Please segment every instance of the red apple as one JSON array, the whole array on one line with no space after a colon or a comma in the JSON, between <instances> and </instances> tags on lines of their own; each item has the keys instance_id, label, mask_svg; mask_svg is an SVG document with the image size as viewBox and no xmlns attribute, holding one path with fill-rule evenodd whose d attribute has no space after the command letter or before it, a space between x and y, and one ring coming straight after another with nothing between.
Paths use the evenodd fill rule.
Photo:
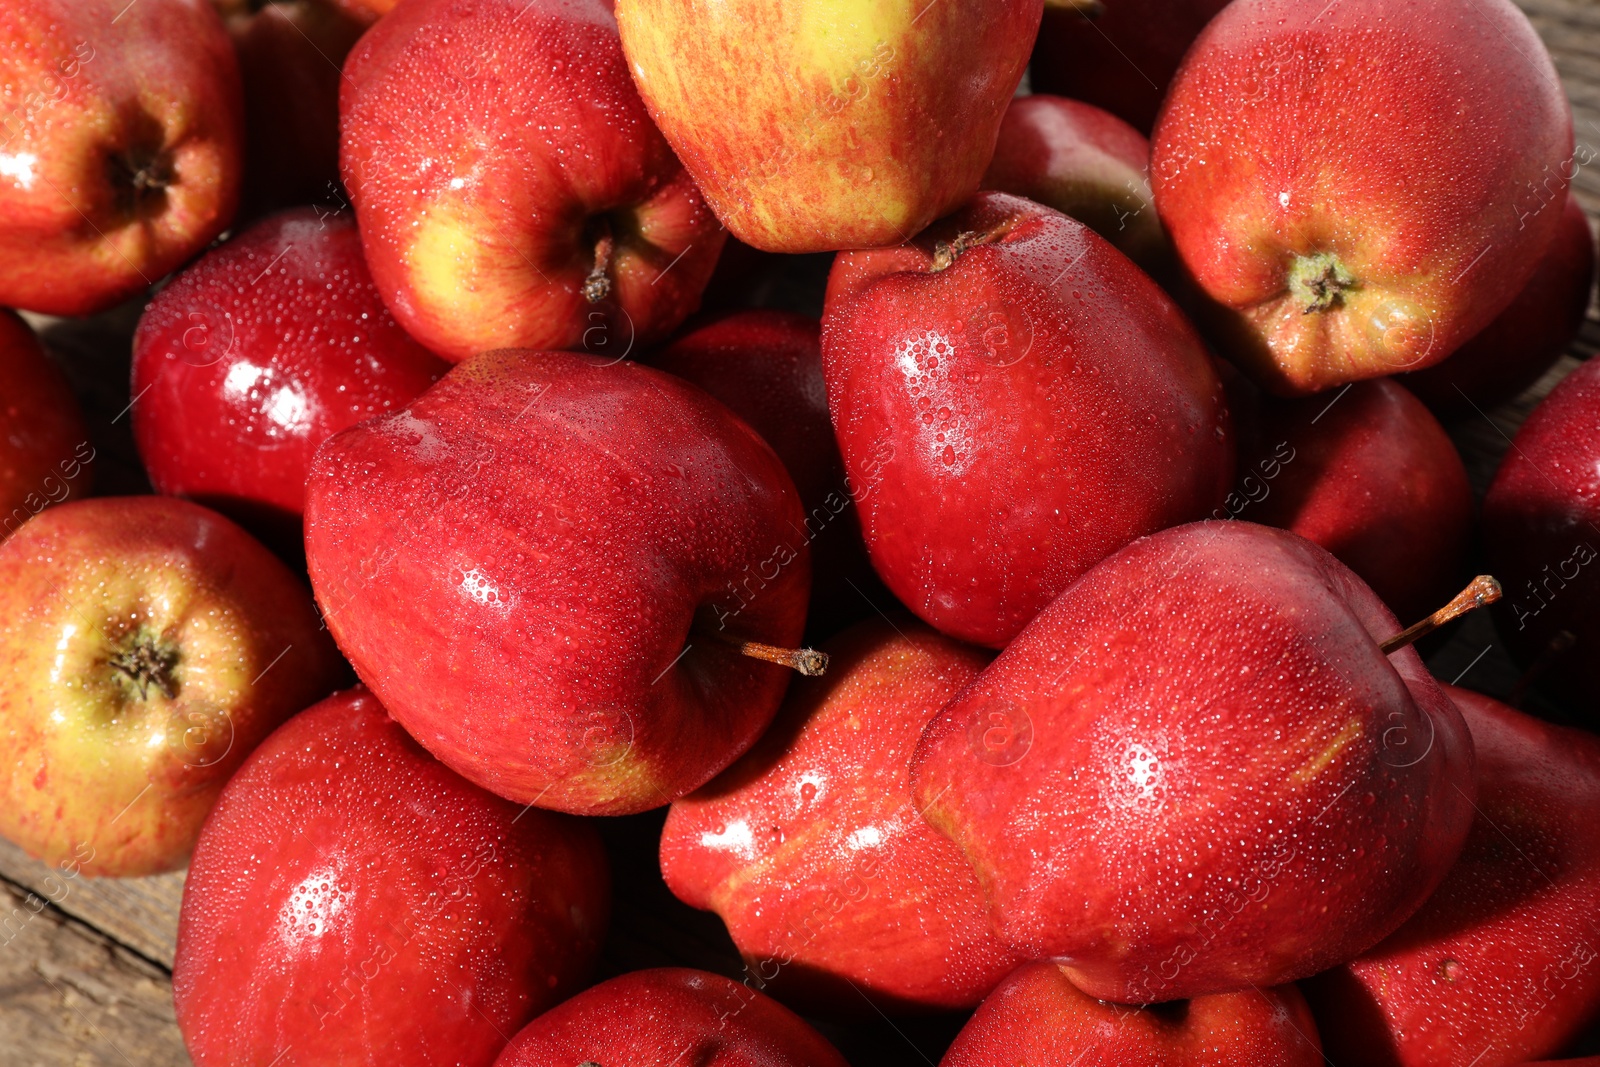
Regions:
<instances>
[{"instance_id":1,"label":"red apple","mask_svg":"<svg viewBox=\"0 0 1600 1067\"><path fill-rule=\"evenodd\" d=\"M1378 644L1402 629L1372 592L1330 554L1296 535L1244 522L1204 522L1168 530L1133 543L1095 567L1063 594L929 724L913 762L914 795L929 821L962 849L980 877L997 932L1017 950L1060 962L1073 982L1093 997L1136 1005L1294 981L1347 960L1384 938L1421 905L1457 856L1473 816L1472 742L1460 715L1409 647L1385 656Z\"/></svg>"},{"instance_id":2,"label":"red apple","mask_svg":"<svg viewBox=\"0 0 1600 1067\"><path fill-rule=\"evenodd\" d=\"M830 643L828 676L797 682L774 725L750 753L702 789L674 803L662 833L661 866L666 883L681 900L721 915L757 981L797 1006L835 1016L972 1008L1020 961L990 933L979 883L956 848L927 825L911 798L909 760L925 725L992 657L907 619L874 619L855 626Z\"/></svg>"},{"instance_id":3,"label":"red apple","mask_svg":"<svg viewBox=\"0 0 1600 1067\"><path fill-rule=\"evenodd\" d=\"M386 310L367 271L355 225L348 216L325 216L303 207L265 219L199 260L159 293L146 311L135 334L132 382L134 434L151 481L158 492L193 497L234 517L283 550L298 551L307 476L314 451L332 433L410 402L450 367L409 337Z\"/></svg>"},{"instance_id":4,"label":"red apple","mask_svg":"<svg viewBox=\"0 0 1600 1067\"><path fill-rule=\"evenodd\" d=\"M636 1067L847 1067L843 1058L820 1034L783 1006L760 993L716 974L683 968L660 968L629 973L595 986L537 1018L514 1037L494 1067L580 1067L584 1064Z\"/></svg>"},{"instance_id":5,"label":"red apple","mask_svg":"<svg viewBox=\"0 0 1600 1067\"><path fill-rule=\"evenodd\" d=\"M1214 301L1231 356L1270 389L1289 396L1438 363L1493 320L1527 283L1559 230L1562 210L1543 198L1562 194L1574 169L1571 113L1547 51L1525 17L1507 0L1347 0L1326 4L1284 0L1236 0L1205 27L1174 81L1153 138L1152 177L1160 216L1187 270Z\"/></svg>"},{"instance_id":6,"label":"red apple","mask_svg":"<svg viewBox=\"0 0 1600 1067\"><path fill-rule=\"evenodd\" d=\"M1293 985L1203 996L1187 1001L1142 1008L1118 1005L1094 999L1073 986L1062 967L1044 960L1019 967L984 1001L942 1059L939 1067L991 1067L1003 1063L1054 1065L1094 1064L1098 1067L1144 1067L1155 1064L1185 1067L1218 1064L1281 1067L1322 1067L1317 1029L1302 996Z\"/></svg>"},{"instance_id":7,"label":"red apple","mask_svg":"<svg viewBox=\"0 0 1600 1067\"><path fill-rule=\"evenodd\" d=\"M1420 401L1391 379L1354 382L1346 392L1263 405L1257 447L1243 457L1243 474L1236 498L1242 518L1298 533L1329 551L1365 581L1397 617L1408 622L1428 614L1459 588L1471 530L1473 502L1466 470L1448 435Z\"/></svg>"},{"instance_id":8,"label":"red apple","mask_svg":"<svg viewBox=\"0 0 1600 1067\"><path fill-rule=\"evenodd\" d=\"M431 349L455 360L501 347L576 348L618 358L673 331L696 306L723 240L722 229L646 112L628 75L609 4L601 0L412 0L385 17L363 37L346 64L342 102L342 169L360 221L368 261L380 291L402 325Z\"/></svg>"},{"instance_id":9,"label":"red apple","mask_svg":"<svg viewBox=\"0 0 1600 1067\"><path fill-rule=\"evenodd\" d=\"M1600 701L1600 517L1600 362L1590 361L1565 378L1524 422L1493 480L1484 503L1483 526L1486 556L1505 586L1505 599L1497 610L1497 629L1515 657L1524 664L1548 672L1556 687L1579 701Z\"/></svg>"},{"instance_id":10,"label":"red apple","mask_svg":"<svg viewBox=\"0 0 1600 1067\"><path fill-rule=\"evenodd\" d=\"M30 327L16 313L0 308L0 418L0 540L47 506L87 493L91 483L91 463L95 456L77 400L59 370L51 363Z\"/></svg>"},{"instance_id":11,"label":"red apple","mask_svg":"<svg viewBox=\"0 0 1600 1067\"><path fill-rule=\"evenodd\" d=\"M1459 417L1484 412L1516 397L1541 377L1565 351L1584 321L1595 282L1596 245L1581 204L1568 194L1559 231L1531 279L1516 298L1492 323L1439 365L1398 378L1441 417Z\"/></svg>"},{"instance_id":12,"label":"red apple","mask_svg":"<svg viewBox=\"0 0 1600 1067\"><path fill-rule=\"evenodd\" d=\"M935 3L861 5L857 0L816 0L796 6L749 0L686 4L676 0L618 0L617 18L631 71L651 114L721 219L738 239L767 252L795 253L878 247L904 241L971 198L992 155L1001 118L1022 77L1044 0L945 0Z\"/></svg>"},{"instance_id":13,"label":"red apple","mask_svg":"<svg viewBox=\"0 0 1600 1067\"><path fill-rule=\"evenodd\" d=\"M1030 65L1031 86L1036 93L1061 95L1107 110L1145 133L1151 129L1170 82L1191 42L1228 0L1069 0L1046 7Z\"/></svg>"},{"instance_id":14,"label":"red apple","mask_svg":"<svg viewBox=\"0 0 1600 1067\"><path fill-rule=\"evenodd\" d=\"M300 581L267 550L223 517L192 503L163 496L81 500L45 510L0 544L0 735L8 755L0 781L0 834L49 863L72 863L88 875L142 875L182 867L223 784L257 744L286 718L332 690L342 668Z\"/></svg>"},{"instance_id":15,"label":"red apple","mask_svg":"<svg viewBox=\"0 0 1600 1067\"><path fill-rule=\"evenodd\" d=\"M926 621L952 637L1002 647L1062 590L1100 559L1143 534L1208 514L1221 500L1233 475L1233 446L1222 387L1204 348L1185 318L1150 279L1083 224L1020 198L984 192L965 209L903 246L838 256L829 285L822 341L829 402L872 561L890 590Z\"/></svg>"},{"instance_id":16,"label":"red apple","mask_svg":"<svg viewBox=\"0 0 1600 1067\"><path fill-rule=\"evenodd\" d=\"M579 988L596 960L607 919L609 890L606 858L592 828L568 817L521 809L466 782L419 748L365 689L336 694L291 720L266 741L226 788L202 836L185 887L173 977L176 1018L196 1067L375 1063L488 1067L517 1027Z\"/></svg>"},{"instance_id":17,"label":"red apple","mask_svg":"<svg viewBox=\"0 0 1600 1067\"><path fill-rule=\"evenodd\" d=\"M201 249L229 223L237 203L241 170L242 110L239 71L226 31L212 5L193 0L13 0L0 11L0 98L8 109L0 121L0 304L60 315L83 315L100 311L143 290Z\"/></svg>"},{"instance_id":18,"label":"red apple","mask_svg":"<svg viewBox=\"0 0 1600 1067\"><path fill-rule=\"evenodd\" d=\"M1334 1064L1368 1067L1500 1067L1560 1052L1600 1011L1600 874L1600 741L1590 734L1547 724L1474 692L1445 687L1471 729L1480 769L1476 817L1461 856L1425 906L1389 938L1348 964L1318 977L1307 987Z\"/></svg>"},{"instance_id":19,"label":"red apple","mask_svg":"<svg viewBox=\"0 0 1600 1067\"><path fill-rule=\"evenodd\" d=\"M575 354L502 351L463 363L410 406L330 437L313 462L306 507L306 548L313 586L335 638L365 682L422 744L467 778L515 801L580 813L629 813L663 805L709 780L746 750L772 720L789 672L739 653L743 641L790 647L802 634L810 568L794 484L768 445L713 398L662 371Z\"/></svg>"}]
</instances>

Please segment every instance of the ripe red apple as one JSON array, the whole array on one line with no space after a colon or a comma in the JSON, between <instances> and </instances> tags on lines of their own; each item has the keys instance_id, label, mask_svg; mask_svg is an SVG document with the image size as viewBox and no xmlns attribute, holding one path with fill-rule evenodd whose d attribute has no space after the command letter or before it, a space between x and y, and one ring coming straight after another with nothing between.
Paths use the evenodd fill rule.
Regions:
<instances>
[{"instance_id":1,"label":"ripe red apple","mask_svg":"<svg viewBox=\"0 0 1600 1067\"><path fill-rule=\"evenodd\" d=\"M1034 93L1060 94L1109 111L1145 133L1152 128L1167 88L1188 47L1210 19L1227 4L1227 0L1072 0L1047 6L1033 50L1029 76Z\"/></svg>"},{"instance_id":2,"label":"ripe red apple","mask_svg":"<svg viewBox=\"0 0 1600 1067\"><path fill-rule=\"evenodd\" d=\"M193 503L163 496L81 500L46 509L0 544L0 737L8 754L0 779L0 834L49 863L74 863L87 875L133 876L182 867L222 786L254 747L283 720L332 690L342 668L300 581L267 550L226 519Z\"/></svg>"},{"instance_id":3,"label":"ripe red apple","mask_svg":"<svg viewBox=\"0 0 1600 1067\"><path fill-rule=\"evenodd\" d=\"M929 821L962 849L979 875L998 934L1020 952L1058 961L1075 984L1096 998L1140 1005L1288 982L1348 960L1394 930L1426 899L1457 855L1472 821L1472 742L1460 715L1409 647L1385 656L1378 644L1402 628L1363 582L1324 550L1288 532L1233 521L1189 524L1142 539L1106 559L1064 593L930 723L913 762L914 795Z\"/></svg>"},{"instance_id":4,"label":"ripe red apple","mask_svg":"<svg viewBox=\"0 0 1600 1067\"><path fill-rule=\"evenodd\" d=\"M1062 967L1046 960L1020 966L984 1001L942 1059L939 1067L992 1067L1001 1063L1135 1067L1156 1064L1186 1067L1215 1064L1319 1067L1323 1063L1315 1023L1301 995L1293 985L1203 996L1187 1001L1142 1008L1118 1005L1094 999L1073 986Z\"/></svg>"},{"instance_id":5,"label":"ripe red apple","mask_svg":"<svg viewBox=\"0 0 1600 1067\"><path fill-rule=\"evenodd\" d=\"M363 37L346 64L342 102L342 170L357 211L369 265L380 291L402 325L428 347L454 360L501 347L576 348L618 358L673 331L696 306L725 236L697 189L647 115L628 74L609 4L601 0L414 0L386 16Z\"/></svg>"},{"instance_id":6,"label":"ripe red apple","mask_svg":"<svg viewBox=\"0 0 1600 1067\"><path fill-rule=\"evenodd\" d=\"M1001 648L1069 584L1100 559L1143 534L1206 515L1221 501L1233 476L1233 445L1223 391L1212 362L1187 320L1147 276L1081 223L1017 197L988 193L904 246L839 255L830 279L822 351L830 405L872 562L895 596L933 626L962 640Z\"/></svg>"},{"instance_id":7,"label":"ripe red apple","mask_svg":"<svg viewBox=\"0 0 1600 1067\"><path fill-rule=\"evenodd\" d=\"M1397 7L1386 0L1348 0L1326 4L1281 0L1237 0L1210 22L1188 54L1173 84L1154 134L1152 177L1160 216L1188 272L1218 305L1219 327L1235 360L1273 391L1289 396L1438 363L1492 321L1526 285L1561 225L1560 195L1574 171L1571 113L1548 53L1526 18L1507 0L1421 0Z\"/></svg>"},{"instance_id":8,"label":"ripe red apple","mask_svg":"<svg viewBox=\"0 0 1600 1067\"><path fill-rule=\"evenodd\" d=\"M0 13L0 131L0 304L58 315L84 315L100 311L148 287L201 249L229 223L237 204L241 172L242 108L238 66L225 29L210 3L180 0L13 0Z\"/></svg>"},{"instance_id":9,"label":"ripe red apple","mask_svg":"<svg viewBox=\"0 0 1600 1067\"><path fill-rule=\"evenodd\" d=\"M664 805L709 780L748 748L771 721L787 684L788 670L740 654L741 642L790 647L802 634L810 568L797 495L780 461L754 431L701 390L659 370L582 355L507 350L463 363L409 406L330 437L314 460L307 496L306 545L311 578L328 625L359 675L422 744L467 778L512 800L580 813L629 813Z\"/></svg>"},{"instance_id":10,"label":"ripe red apple","mask_svg":"<svg viewBox=\"0 0 1600 1067\"><path fill-rule=\"evenodd\" d=\"M135 333L131 408L135 438L152 483L158 492L192 497L237 519L283 552L299 552L306 481L315 449L335 432L411 401L450 368L408 336L386 310L366 268L354 220L300 207L261 221L186 269L150 303Z\"/></svg>"},{"instance_id":11,"label":"ripe red apple","mask_svg":"<svg viewBox=\"0 0 1600 1067\"><path fill-rule=\"evenodd\" d=\"M589 989L534 1020L514 1036L494 1067L570 1067L587 1064L649 1067L847 1067L844 1058L801 1018L761 993L716 974L684 968L658 968L624 974Z\"/></svg>"},{"instance_id":12,"label":"ripe red apple","mask_svg":"<svg viewBox=\"0 0 1600 1067\"><path fill-rule=\"evenodd\" d=\"M1473 502L1465 466L1446 432L1417 398L1390 379L1355 382L1344 393L1263 404L1256 447L1244 456L1238 500L1240 517L1294 532L1324 547L1363 579L1399 619L1409 622L1428 614L1460 587L1471 530Z\"/></svg>"},{"instance_id":13,"label":"ripe red apple","mask_svg":"<svg viewBox=\"0 0 1600 1067\"><path fill-rule=\"evenodd\" d=\"M77 400L59 370L50 362L33 330L15 313L0 308L0 517L0 541L49 505L88 493L92 478L90 465L95 456Z\"/></svg>"},{"instance_id":14,"label":"ripe red apple","mask_svg":"<svg viewBox=\"0 0 1600 1067\"><path fill-rule=\"evenodd\" d=\"M799 1008L835 1016L972 1008L1020 961L990 933L979 883L957 849L928 826L911 799L909 761L925 725L992 657L911 621L874 618L852 628L825 645L831 659L826 677L798 681L775 722L754 749L707 786L673 804L661 837L661 867L666 883L681 900L722 916L756 980Z\"/></svg>"},{"instance_id":15,"label":"ripe red apple","mask_svg":"<svg viewBox=\"0 0 1600 1067\"><path fill-rule=\"evenodd\" d=\"M1388 938L1353 961L1315 978L1306 988L1322 1024L1332 1064L1371 1067L1499 1067L1560 1052L1600 1011L1600 874L1600 741L1591 734L1544 723L1478 693L1445 687L1470 727L1478 757L1479 783L1476 817L1461 856L1424 907Z\"/></svg>"},{"instance_id":16,"label":"ripe red apple","mask_svg":"<svg viewBox=\"0 0 1600 1067\"><path fill-rule=\"evenodd\" d=\"M523 809L467 783L420 748L365 689L336 693L273 733L226 787L202 836L185 887L173 977L176 1018L196 1067L371 1063L489 1067L514 1029L580 987L598 955L607 919L609 887L606 859L592 827L567 817Z\"/></svg>"},{"instance_id":17,"label":"ripe red apple","mask_svg":"<svg viewBox=\"0 0 1600 1067\"><path fill-rule=\"evenodd\" d=\"M963 0L864 7L850 0L818 0L794 8L758 0L686 5L675 0L618 0L617 19L632 75L654 119L722 221L737 238L766 252L817 252L898 244L968 201L992 155L1003 112L1019 83L1041 18L1042 0Z\"/></svg>"},{"instance_id":18,"label":"ripe red apple","mask_svg":"<svg viewBox=\"0 0 1600 1067\"><path fill-rule=\"evenodd\" d=\"M702 387L756 430L772 447L794 480L805 515L802 528L793 532L810 546L814 576L808 616L814 629L820 620L834 632L873 609L867 597L878 588L862 539L860 525L828 411L820 348L820 322L809 316L782 311L750 310L718 317L686 332L647 362Z\"/></svg>"},{"instance_id":19,"label":"ripe red apple","mask_svg":"<svg viewBox=\"0 0 1600 1067\"><path fill-rule=\"evenodd\" d=\"M1497 629L1516 659L1548 673L1556 687L1579 701L1600 701L1600 362L1590 361L1573 372L1536 408L1518 432L1489 489L1482 512L1486 556L1505 587L1505 599L1497 609Z\"/></svg>"},{"instance_id":20,"label":"ripe red apple","mask_svg":"<svg viewBox=\"0 0 1600 1067\"><path fill-rule=\"evenodd\" d=\"M1535 272L1516 299L1485 328L1439 365L1401 376L1398 380L1423 400L1440 418L1461 417L1489 410L1518 396L1550 369L1576 335L1585 318L1595 281L1596 245L1586 216L1576 197L1567 194L1560 229Z\"/></svg>"}]
</instances>

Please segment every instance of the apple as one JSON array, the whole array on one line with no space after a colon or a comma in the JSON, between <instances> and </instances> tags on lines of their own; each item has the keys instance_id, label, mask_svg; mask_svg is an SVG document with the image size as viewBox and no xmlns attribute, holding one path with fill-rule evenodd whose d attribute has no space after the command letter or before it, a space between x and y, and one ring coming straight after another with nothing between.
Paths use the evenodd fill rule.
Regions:
<instances>
[{"instance_id":1,"label":"apple","mask_svg":"<svg viewBox=\"0 0 1600 1067\"><path fill-rule=\"evenodd\" d=\"M706 393L662 371L587 355L506 350L464 362L409 406L335 434L316 453L306 496L306 548L312 582L332 634L365 682L421 744L466 778L514 801L583 814L624 814L662 806L708 781L756 741L778 709L790 672L751 657L794 645L802 633L811 572L801 509L791 478L766 442ZM784 653L807 670L815 654Z\"/></svg>"},{"instance_id":2,"label":"apple","mask_svg":"<svg viewBox=\"0 0 1600 1067\"><path fill-rule=\"evenodd\" d=\"M1408 646L1386 656L1378 644L1401 627L1362 581L1325 551L1296 535L1241 521L1210 521L1173 528L1135 542L1101 562L1059 597L928 725L913 761L914 797L930 823L960 846L982 883L995 929L1008 944L1032 957L1053 959L1091 997L1129 1004L1157 1003L1292 981L1346 961L1384 938L1424 902L1459 853L1471 821L1474 790L1472 742L1459 713Z\"/></svg>"},{"instance_id":3,"label":"apple","mask_svg":"<svg viewBox=\"0 0 1600 1067\"><path fill-rule=\"evenodd\" d=\"M1292 531L1322 546L1361 577L1400 620L1420 619L1459 587L1472 527L1473 501L1465 467L1448 435L1419 400L1391 379L1352 382L1347 392L1263 404L1256 447L1244 454L1241 481L1235 497L1242 518Z\"/></svg>"},{"instance_id":4,"label":"apple","mask_svg":"<svg viewBox=\"0 0 1600 1067\"><path fill-rule=\"evenodd\" d=\"M342 676L341 664L300 581L267 550L224 517L187 501L163 497L121 497L69 502L40 512L0 545L0 737L9 755L0 778L0 834L47 863L71 864L86 875L138 876L174 869L185 864L220 789L252 749L282 721L332 690Z\"/></svg>"},{"instance_id":5,"label":"apple","mask_svg":"<svg viewBox=\"0 0 1600 1067\"><path fill-rule=\"evenodd\" d=\"M79 404L60 371L51 363L33 330L14 312L0 308L0 424L0 541L49 505L86 494L91 484L95 450L89 439Z\"/></svg>"},{"instance_id":6,"label":"apple","mask_svg":"<svg viewBox=\"0 0 1600 1067\"><path fill-rule=\"evenodd\" d=\"M1577 334L1584 321L1594 286L1596 257L1594 238L1580 202L1568 193L1559 231L1531 279L1510 305L1484 329L1438 365L1397 378L1443 419L1483 413L1519 395L1549 370Z\"/></svg>"},{"instance_id":7,"label":"apple","mask_svg":"<svg viewBox=\"0 0 1600 1067\"><path fill-rule=\"evenodd\" d=\"M466 782L421 749L364 689L334 694L275 731L227 785L202 836L185 886L173 975L174 1007L186 1046L197 1067L373 1063L489 1067L517 1027L579 988L596 961L610 908L607 860L592 827L569 817L523 810Z\"/></svg>"},{"instance_id":8,"label":"apple","mask_svg":"<svg viewBox=\"0 0 1600 1067\"><path fill-rule=\"evenodd\" d=\"M978 188L1008 102L1019 84L1040 19L1043 0L925 0L865 7L851 0L823 0L792 7L756 0L687 5L674 0L617 0L616 15L631 73L651 114L723 223L741 241L768 252L804 253L898 245L967 201Z\"/></svg>"},{"instance_id":9,"label":"apple","mask_svg":"<svg viewBox=\"0 0 1600 1067\"><path fill-rule=\"evenodd\" d=\"M1143 1067L1152 1063L1180 1067L1220 1064L1269 1064L1275 1067L1321 1067L1323 1062L1315 1024L1302 996L1293 985L1210 995L1171 1004L1139 1008L1098 1001L1073 986L1062 967L1050 961L1034 961L1020 966L984 1001L942 1059L939 1067L990 1067L1002 1063L1055 1065L1094 1064L1103 1067Z\"/></svg>"},{"instance_id":10,"label":"apple","mask_svg":"<svg viewBox=\"0 0 1600 1067\"><path fill-rule=\"evenodd\" d=\"M1152 128L1167 88L1191 42L1228 0L1069 0L1047 5L1032 55L1029 80L1035 93L1068 96L1108 111L1146 134Z\"/></svg>"},{"instance_id":11,"label":"apple","mask_svg":"<svg viewBox=\"0 0 1600 1067\"><path fill-rule=\"evenodd\" d=\"M796 683L773 726L750 752L707 786L673 803L661 837L661 869L666 882L679 899L722 916L757 982L798 1008L837 1017L972 1008L1021 961L990 933L979 884L957 848L927 825L911 798L909 760L926 723L993 658L904 618L870 618L824 645L831 659L828 674Z\"/></svg>"},{"instance_id":12,"label":"apple","mask_svg":"<svg viewBox=\"0 0 1600 1067\"><path fill-rule=\"evenodd\" d=\"M712 1067L847 1067L839 1053L801 1018L759 992L712 973L684 968L659 968L628 973L599 984L540 1016L517 1033L495 1063L495 1067L579 1067L586 1063L632 1067L681 1067L685 1064Z\"/></svg>"},{"instance_id":13,"label":"apple","mask_svg":"<svg viewBox=\"0 0 1600 1067\"><path fill-rule=\"evenodd\" d=\"M1518 432L1490 486L1483 508L1485 555L1505 584L1506 596L1496 615L1497 629L1515 658L1523 665L1548 676L1558 692L1590 705L1600 698L1600 488L1600 362L1588 361L1564 379L1532 413Z\"/></svg>"},{"instance_id":14,"label":"apple","mask_svg":"<svg viewBox=\"0 0 1600 1067\"><path fill-rule=\"evenodd\" d=\"M1600 1011L1600 883L1600 740L1588 733L1547 724L1474 692L1445 687L1471 729L1479 764L1477 812L1462 855L1422 909L1388 938L1352 961L1316 978L1306 986L1334 1065L1500 1067L1561 1052Z\"/></svg>"},{"instance_id":15,"label":"apple","mask_svg":"<svg viewBox=\"0 0 1600 1067\"><path fill-rule=\"evenodd\" d=\"M1097 561L1141 535L1204 516L1221 502L1234 473L1233 441L1222 386L1205 349L1187 320L1149 278L1089 228L1051 209L1006 194L982 193L966 208L901 247L840 254L830 279L823 328L823 359L830 406L872 562L891 591L924 620L951 637L1001 648L1056 596Z\"/></svg>"},{"instance_id":16,"label":"apple","mask_svg":"<svg viewBox=\"0 0 1600 1067\"><path fill-rule=\"evenodd\" d=\"M1438 363L1492 321L1528 282L1561 226L1560 197L1575 170L1571 113L1550 57L1527 19L1507 0L1421 0L1398 7L1386 0L1309 4L1293 0L1237 0L1203 30L1173 82L1153 137L1152 178L1159 215L1187 271L1216 305L1217 329L1233 359L1277 394L1296 395Z\"/></svg>"},{"instance_id":17,"label":"apple","mask_svg":"<svg viewBox=\"0 0 1600 1067\"><path fill-rule=\"evenodd\" d=\"M134 435L151 482L159 493L192 497L229 515L291 557L301 552L301 516L312 455L323 440L345 427L406 404L444 374L450 366L409 337L385 308L364 263L359 235L349 215L321 215L313 208L299 208L264 219L188 267L150 303L135 333L131 392Z\"/></svg>"},{"instance_id":18,"label":"apple","mask_svg":"<svg viewBox=\"0 0 1600 1067\"><path fill-rule=\"evenodd\" d=\"M667 335L695 309L725 235L692 181L652 123L629 77L608 3L603 0L412 0L381 19L361 40L346 62L341 106L341 168L357 212L368 262L379 290L400 323L424 345L454 361L502 347L569 348L620 358Z\"/></svg>"},{"instance_id":19,"label":"apple","mask_svg":"<svg viewBox=\"0 0 1600 1067\"><path fill-rule=\"evenodd\" d=\"M242 110L239 70L226 32L212 5L191 0L13 0L0 13L0 98L8 109L0 118L0 304L56 315L85 315L101 311L145 289L201 249L228 225L236 207L241 176Z\"/></svg>"}]
</instances>

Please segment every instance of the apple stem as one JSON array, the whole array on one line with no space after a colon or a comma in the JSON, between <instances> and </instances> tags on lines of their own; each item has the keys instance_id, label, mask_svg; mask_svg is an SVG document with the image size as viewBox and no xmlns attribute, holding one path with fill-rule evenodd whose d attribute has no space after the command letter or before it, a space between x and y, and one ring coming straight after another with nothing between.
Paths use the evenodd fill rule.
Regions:
<instances>
[{"instance_id":1,"label":"apple stem","mask_svg":"<svg viewBox=\"0 0 1600 1067\"><path fill-rule=\"evenodd\" d=\"M603 215L596 219L599 234L595 243L593 267L583 283L582 292L588 302L592 304L599 303L607 298L610 294L612 284L609 275L609 271L614 250L614 240L610 225Z\"/></svg>"},{"instance_id":2,"label":"apple stem","mask_svg":"<svg viewBox=\"0 0 1600 1067\"><path fill-rule=\"evenodd\" d=\"M763 643L741 641L723 633L697 629L695 634L721 643L733 648L745 656L788 667L805 676L814 677L824 675L829 662L829 655L816 650L806 648L794 649L768 645Z\"/></svg>"},{"instance_id":3,"label":"apple stem","mask_svg":"<svg viewBox=\"0 0 1600 1067\"><path fill-rule=\"evenodd\" d=\"M950 267L961 254L973 247L989 239L992 234L976 231L963 231L951 242L939 241L935 245L931 271L940 272Z\"/></svg>"},{"instance_id":4,"label":"apple stem","mask_svg":"<svg viewBox=\"0 0 1600 1067\"><path fill-rule=\"evenodd\" d=\"M1502 595L1501 585L1493 576L1479 575L1467 587L1447 604L1432 614L1383 642L1380 647L1385 655L1407 646L1446 623L1483 606L1498 601Z\"/></svg>"}]
</instances>

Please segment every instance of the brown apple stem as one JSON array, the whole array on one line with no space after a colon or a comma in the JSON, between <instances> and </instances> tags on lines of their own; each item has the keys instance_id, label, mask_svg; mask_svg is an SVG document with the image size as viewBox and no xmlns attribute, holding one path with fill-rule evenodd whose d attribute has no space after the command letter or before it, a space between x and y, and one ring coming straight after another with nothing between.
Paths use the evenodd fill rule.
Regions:
<instances>
[{"instance_id":1,"label":"brown apple stem","mask_svg":"<svg viewBox=\"0 0 1600 1067\"><path fill-rule=\"evenodd\" d=\"M1562 629L1554 635L1515 684L1506 701L1511 707L1520 708L1532 686L1558 661L1561 656L1575 646L1577 642L1576 636L1571 630Z\"/></svg>"},{"instance_id":2,"label":"brown apple stem","mask_svg":"<svg viewBox=\"0 0 1600 1067\"><path fill-rule=\"evenodd\" d=\"M791 668L805 676L812 677L824 675L830 659L827 654L808 648L793 649L752 642L741 641L723 633L697 629L693 634L717 641L735 649L742 655Z\"/></svg>"},{"instance_id":3,"label":"brown apple stem","mask_svg":"<svg viewBox=\"0 0 1600 1067\"><path fill-rule=\"evenodd\" d=\"M950 267L961 254L970 249L984 243L1003 232L1008 226L985 232L977 231L963 231L951 242L942 241L935 243L931 272L940 272Z\"/></svg>"},{"instance_id":4,"label":"brown apple stem","mask_svg":"<svg viewBox=\"0 0 1600 1067\"><path fill-rule=\"evenodd\" d=\"M582 291L587 301L592 304L605 300L610 294L612 285L609 273L614 247L614 240L610 226L603 216L597 220L599 234L595 243L593 266L583 284Z\"/></svg>"},{"instance_id":5,"label":"brown apple stem","mask_svg":"<svg viewBox=\"0 0 1600 1067\"><path fill-rule=\"evenodd\" d=\"M1493 576L1479 575L1466 588L1447 604L1432 614L1383 642L1380 647L1386 655L1407 646L1441 626L1467 613L1499 600L1503 594L1500 584Z\"/></svg>"}]
</instances>

